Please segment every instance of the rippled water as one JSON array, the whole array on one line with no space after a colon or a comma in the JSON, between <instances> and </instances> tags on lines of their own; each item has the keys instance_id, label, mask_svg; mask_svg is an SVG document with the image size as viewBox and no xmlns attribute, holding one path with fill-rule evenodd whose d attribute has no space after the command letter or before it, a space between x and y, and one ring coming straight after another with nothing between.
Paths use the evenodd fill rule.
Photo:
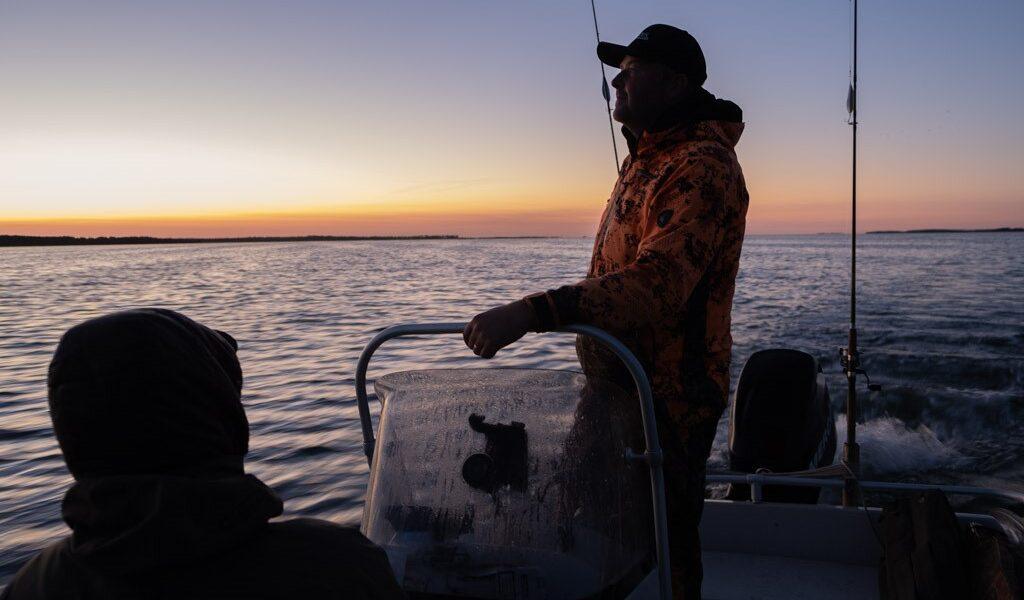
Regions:
<instances>
[{"instance_id":1,"label":"rippled water","mask_svg":"<svg viewBox=\"0 0 1024 600\"><path fill-rule=\"evenodd\" d=\"M45 369L60 334L75 323L114 310L143 306L170 307L237 337L245 376L244 400L253 429L248 468L286 498L286 515L316 516L346 523L358 523L366 475L353 388L353 370L359 351L377 329L399 322L460 321L501 302L578 279L585 271L590 251L589 239L471 240L94 247L0 248L0 585L39 547L67 532L59 516L60 500L69 480L50 428L45 399ZM868 472L878 478L996 485L1024 491L1024 375L1024 234L865 235L859 247L859 325L866 369L885 390L863 397L866 424L858 431ZM841 236L754 237L746 241L735 300L733 382L746 358L757 349L783 346L806 350L823 360L837 408L845 391L835 349L845 343L848 315L848 240ZM479 366L457 336L391 341L376 354L370 374L427 366ZM570 337L532 335L489 364L522 367L577 368ZM712 462L722 467L726 425L722 422Z\"/></svg>"}]
</instances>

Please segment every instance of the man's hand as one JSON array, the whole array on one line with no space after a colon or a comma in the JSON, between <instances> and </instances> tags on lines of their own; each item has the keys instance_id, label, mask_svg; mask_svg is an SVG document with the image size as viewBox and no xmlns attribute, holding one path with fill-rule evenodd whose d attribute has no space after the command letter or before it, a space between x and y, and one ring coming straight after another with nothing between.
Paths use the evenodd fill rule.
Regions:
<instances>
[{"instance_id":1,"label":"man's hand","mask_svg":"<svg viewBox=\"0 0 1024 600\"><path fill-rule=\"evenodd\" d=\"M463 333L465 343L475 354L484 358L492 358L498 350L518 340L530 330L536 328L536 318L532 308L524 301L520 300L481 313L474 317L466 327Z\"/></svg>"}]
</instances>

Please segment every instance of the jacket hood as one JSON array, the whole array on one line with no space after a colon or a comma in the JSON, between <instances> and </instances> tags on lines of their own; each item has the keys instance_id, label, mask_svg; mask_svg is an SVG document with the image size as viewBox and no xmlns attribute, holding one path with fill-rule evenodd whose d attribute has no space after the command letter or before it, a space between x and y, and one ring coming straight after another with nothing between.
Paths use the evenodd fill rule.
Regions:
<instances>
[{"instance_id":1,"label":"jacket hood","mask_svg":"<svg viewBox=\"0 0 1024 600\"><path fill-rule=\"evenodd\" d=\"M241 402L242 372L235 353L237 345L229 335L207 328L178 313L161 309L141 309L115 313L87 321L66 331L56 350L48 372L48 400L55 433L71 473L77 478L119 475L185 474L242 474L242 460L248 449L248 424Z\"/></svg>"},{"instance_id":2,"label":"jacket hood","mask_svg":"<svg viewBox=\"0 0 1024 600\"><path fill-rule=\"evenodd\" d=\"M278 496L255 477L248 474L221 478L198 478L163 476L120 476L78 480L69 490L63 500L62 515L73 531L69 549L74 556L90 568L127 575L143 575L148 571L192 563L217 555L240 545L262 532L270 518L281 514L283 506Z\"/></svg>"},{"instance_id":3,"label":"jacket hood","mask_svg":"<svg viewBox=\"0 0 1024 600\"><path fill-rule=\"evenodd\" d=\"M731 149L738 143L744 128L742 109L732 101L717 98L703 88L699 88L697 92L691 99L666 113L660 120L654 131L646 132L639 139L623 126L622 131L632 156L650 147L659 147L665 144L669 145L683 141L695 141L704 140L718 142Z\"/></svg>"},{"instance_id":4,"label":"jacket hood","mask_svg":"<svg viewBox=\"0 0 1024 600\"><path fill-rule=\"evenodd\" d=\"M740 122L735 122L715 120L710 120L697 123L694 127L692 138L696 140L704 140L715 141L720 143L731 149L735 148L744 130L744 123Z\"/></svg>"},{"instance_id":5,"label":"jacket hood","mask_svg":"<svg viewBox=\"0 0 1024 600\"><path fill-rule=\"evenodd\" d=\"M709 92L701 88L698 94L697 107L690 121L695 127L694 138L699 139L708 139L717 141L733 149L738 142L744 128L742 109L732 101L717 98Z\"/></svg>"}]
</instances>

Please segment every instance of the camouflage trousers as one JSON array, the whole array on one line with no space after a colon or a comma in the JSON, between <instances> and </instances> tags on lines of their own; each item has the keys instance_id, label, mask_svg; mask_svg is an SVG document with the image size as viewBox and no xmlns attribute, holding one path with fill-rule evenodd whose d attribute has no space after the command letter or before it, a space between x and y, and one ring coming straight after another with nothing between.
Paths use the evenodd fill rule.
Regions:
<instances>
[{"instance_id":1,"label":"camouflage trousers","mask_svg":"<svg viewBox=\"0 0 1024 600\"><path fill-rule=\"evenodd\" d=\"M678 599L693 600L701 598L702 573L701 546L698 528L704 504L706 465L717 428L717 419L709 419L695 428L691 428L685 441L681 442L675 432L663 431L661 435L665 457L664 465L668 519L670 564L672 575L673 597ZM659 430L666 429L659 425Z\"/></svg>"}]
</instances>

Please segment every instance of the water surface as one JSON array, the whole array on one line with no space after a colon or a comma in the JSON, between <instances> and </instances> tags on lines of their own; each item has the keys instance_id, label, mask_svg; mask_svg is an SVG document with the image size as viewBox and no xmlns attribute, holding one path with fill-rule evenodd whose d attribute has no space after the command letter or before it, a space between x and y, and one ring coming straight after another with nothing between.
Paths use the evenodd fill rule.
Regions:
<instances>
[{"instance_id":1,"label":"water surface","mask_svg":"<svg viewBox=\"0 0 1024 600\"><path fill-rule=\"evenodd\" d=\"M80 321L115 310L144 306L169 307L236 336L245 377L244 401L253 430L248 468L286 498L286 516L315 516L353 525L359 520L366 473L353 388L354 364L363 345L381 328L398 322L465 321L479 311L530 293L574 281L585 273L592 242L582 239L333 242L269 244L0 248L0 585L39 547L67 533L59 515L61 497L70 481L51 431L45 398L46 365L62 332ZM859 431L867 473L876 478L997 485L1024 491L1020 482L1024 461L1024 305L1024 234L865 235L859 248L859 325L866 369L884 391L862 396L865 422ZM842 236L752 236L746 241L734 306L733 383L745 359L758 348L795 347L820 357L838 410L846 393L835 350L845 343L849 308L848 239ZM393 341L378 351L369 374L431 366L480 366L456 336ZM490 363L496 366L578 369L570 337L532 334ZM722 421L711 461L723 467L726 422Z\"/></svg>"}]
</instances>

